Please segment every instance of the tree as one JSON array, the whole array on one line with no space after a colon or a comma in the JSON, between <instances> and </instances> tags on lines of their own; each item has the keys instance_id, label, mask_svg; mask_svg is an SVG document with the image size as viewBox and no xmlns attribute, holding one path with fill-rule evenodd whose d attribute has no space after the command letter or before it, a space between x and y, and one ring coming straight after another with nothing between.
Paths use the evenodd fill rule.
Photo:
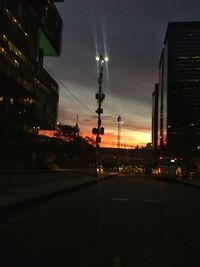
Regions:
<instances>
[{"instance_id":1,"label":"tree","mask_svg":"<svg viewBox=\"0 0 200 267\"><path fill-rule=\"evenodd\" d=\"M79 128L75 126L65 125L63 124L59 124L58 127L58 129L56 133L55 132L55 137L64 141L67 142L74 140L79 137L79 132L80 134Z\"/></svg>"}]
</instances>

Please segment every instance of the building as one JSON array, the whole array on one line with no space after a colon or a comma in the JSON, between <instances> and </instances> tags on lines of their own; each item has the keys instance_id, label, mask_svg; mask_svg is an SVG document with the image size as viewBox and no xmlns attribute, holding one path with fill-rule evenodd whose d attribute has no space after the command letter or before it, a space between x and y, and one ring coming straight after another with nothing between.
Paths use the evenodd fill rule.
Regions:
<instances>
[{"instance_id":1,"label":"building","mask_svg":"<svg viewBox=\"0 0 200 267\"><path fill-rule=\"evenodd\" d=\"M159 86L157 82L155 85L155 89L153 93L152 94L152 146L154 150L157 150L158 146L158 115L158 94Z\"/></svg>"},{"instance_id":2,"label":"building","mask_svg":"<svg viewBox=\"0 0 200 267\"><path fill-rule=\"evenodd\" d=\"M46 56L60 56L62 33L62 20L58 12L54 2L61 2L63 1L43 0L20 0L16 1L10 0L0 0L0 80L1 84L0 89L0 123L5 126L0 128L10 132L13 129L20 129L24 131L29 131L40 128L49 129L54 128L57 119L57 115L59 92L58 84L43 67L43 58Z\"/></svg>"},{"instance_id":3,"label":"building","mask_svg":"<svg viewBox=\"0 0 200 267\"><path fill-rule=\"evenodd\" d=\"M164 153L182 155L189 154L199 150L200 146L200 22L173 22L168 24L168 27L160 60L159 67L159 87L158 110L158 129L157 144L160 151Z\"/></svg>"}]
</instances>

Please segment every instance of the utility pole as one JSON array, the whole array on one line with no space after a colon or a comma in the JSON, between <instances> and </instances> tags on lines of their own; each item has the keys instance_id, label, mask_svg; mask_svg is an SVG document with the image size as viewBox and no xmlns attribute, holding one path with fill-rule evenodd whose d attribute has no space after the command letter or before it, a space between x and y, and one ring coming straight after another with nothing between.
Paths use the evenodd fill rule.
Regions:
<instances>
[{"instance_id":1,"label":"utility pole","mask_svg":"<svg viewBox=\"0 0 200 267\"><path fill-rule=\"evenodd\" d=\"M119 115L117 119L118 128L118 132L117 145L117 163L118 171L120 171L120 156L121 140L121 127L123 123L122 120L121 116Z\"/></svg>"},{"instance_id":2,"label":"utility pole","mask_svg":"<svg viewBox=\"0 0 200 267\"><path fill-rule=\"evenodd\" d=\"M121 127L123 123L122 120L121 116L119 115L117 120L118 126L118 135L117 144L117 148L120 149L121 145Z\"/></svg>"},{"instance_id":3,"label":"utility pole","mask_svg":"<svg viewBox=\"0 0 200 267\"><path fill-rule=\"evenodd\" d=\"M105 128L101 127L101 114L103 114L103 110L101 106L102 103L105 98L105 94L103 94L102 89L103 73L103 69L104 63L108 61L108 57L105 57L105 58L101 55L98 57L96 57L96 61L97 60L99 64L99 68L98 87L98 91L96 94L96 98L98 106L96 112L98 116L97 119L97 128L93 128L92 131L92 133L96 135L96 173L98 177L103 171L101 159L101 154L100 147L101 139L100 135L103 135L104 133L104 129Z\"/></svg>"}]
</instances>

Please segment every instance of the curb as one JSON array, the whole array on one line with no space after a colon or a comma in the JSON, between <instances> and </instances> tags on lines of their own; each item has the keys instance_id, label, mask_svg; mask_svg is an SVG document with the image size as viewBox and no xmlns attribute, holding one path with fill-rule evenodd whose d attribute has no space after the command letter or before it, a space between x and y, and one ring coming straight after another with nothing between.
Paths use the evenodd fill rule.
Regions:
<instances>
[{"instance_id":1,"label":"curb","mask_svg":"<svg viewBox=\"0 0 200 267\"><path fill-rule=\"evenodd\" d=\"M17 170L0 170L0 175L6 174L10 175L15 174L27 174L34 173L32 174L37 173L58 173L74 171L74 170L75 169L21 169ZM82 171L80 170L75 170L76 171Z\"/></svg>"},{"instance_id":2,"label":"curb","mask_svg":"<svg viewBox=\"0 0 200 267\"><path fill-rule=\"evenodd\" d=\"M88 187L99 182L101 182L104 180L110 179L118 175L116 174L111 174L113 175L109 175L102 178L98 176L95 180L81 183L74 186L71 186L67 188L49 193L43 194L39 196L27 199L26 200L14 203L0 208L0 224L5 224L9 222L11 220L18 214L27 210L27 209L35 206L49 201L54 200L59 197L63 196L66 194L71 193L80 189Z\"/></svg>"},{"instance_id":3,"label":"curb","mask_svg":"<svg viewBox=\"0 0 200 267\"><path fill-rule=\"evenodd\" d=\"M183 185L189 186L200 190L200 185L197 185L197 184L184 181L179 181L177 182Z\"/></svg>"}]
</instances>

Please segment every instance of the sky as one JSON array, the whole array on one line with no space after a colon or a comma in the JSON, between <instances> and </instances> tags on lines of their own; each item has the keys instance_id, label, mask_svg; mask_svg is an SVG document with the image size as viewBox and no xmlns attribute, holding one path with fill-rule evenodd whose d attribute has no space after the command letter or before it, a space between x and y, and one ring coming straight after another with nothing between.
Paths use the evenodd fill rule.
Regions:
<instances>
[{"instance_id":1,"label":"sky","mask_svg":"<svg viewBox=\"0 0 200 267\"><path fill-rule=\"evenodd\" d=\"M60 84L58 122L75 125L78 114L80 131L83 136L92 136L92 128L97 126L97 120L95 111L97 107L95 96L98 90L98 65L94 58L98 55L102 54L109 57L109 62L104 66L103 91L106 96L103 105L102 125L105 129L105 133L102 137L101 147L115 147L117 143L118 130L117 119L120 114L123 122L120 141L122 147L130 148L137 145L144 146L151 141L152 94L155 84L158 80L158 66L168 23L178 21L200 21L200 0L100 0L64 0L64 2L55 4L63 20L62 48L60 57L51 57L45 58L45 67L52 73Z\"/></svg>"}]
</instances>

